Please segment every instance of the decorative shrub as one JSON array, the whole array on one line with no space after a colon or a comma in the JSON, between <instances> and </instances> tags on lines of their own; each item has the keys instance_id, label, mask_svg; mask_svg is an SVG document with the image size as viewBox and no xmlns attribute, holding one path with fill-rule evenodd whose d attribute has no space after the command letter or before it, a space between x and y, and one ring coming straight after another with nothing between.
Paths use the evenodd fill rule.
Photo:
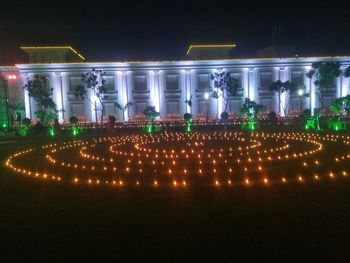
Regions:
<instances>
[{"instance_id":1,"label":"decorative shrub","mask_svg":"<svg viewBox=\"0 0 350 263\"><path fill-rule=\"evenodd\" d=\"M229 114L226 112L222 112L220 116L222 120L227 121L229 118Z\"/></svg>"},{"instance_id":2,"label":"decorative shrub","mask_svg":"<svg viewBox=\"0 0 350 263\"><path fill-rule=\"evenodd\" d=\"M194 116L190 113L185 113L183 116L186 121L191 120L193 117Z\"/></svg>"},{"instance_id":3,"label":"decorative shrub","mask_svg":"<svg viewBox=\"0 0 350 263\"><path fill-rule=\"evenodd\" d=\"M32 122L30 118L23 118L22 120L22 124L27 127L31 126Z\"/></svg>"},{"instance_id":4,"label":"decorative shrub","mask_svg":"<svg viewBox=\"0 0 350 263\"><path fill-rule=\"evenodd\" d=\"M69 118L69 122L73 125L76 125L78 122L78 118L76 116L72 116Z\"/></svg>"}]
</instances>

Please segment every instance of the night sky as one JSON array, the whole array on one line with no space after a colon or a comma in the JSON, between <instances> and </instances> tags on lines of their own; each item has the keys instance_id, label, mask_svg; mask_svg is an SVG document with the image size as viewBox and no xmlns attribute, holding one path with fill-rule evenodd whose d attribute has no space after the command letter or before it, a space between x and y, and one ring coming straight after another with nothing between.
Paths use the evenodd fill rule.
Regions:
<instances>
[{"instance_id":1,"label":"night sky","mask_svg":"<svg viewBox=\"0 0 350 263\"><path fill-rule=\"evenodd\" d=\"M187 46L192 43L225 43L234 41L238 46L232 54L233 57L255 57L257 50L272 44L272 27L282 28L278 38L281 45L291 45L297 48L299 55L350 55L350 5L345 1L289 1L283 0L271 2L267 1L208 1L164 1L156 0L132 1L80 1L40 1L0 0L0 65L24 62L26 57L17 48L22 45L71 45L79 51L90 61L160 60L179 60L186 59Z\"/></svg>"}]
</instances>

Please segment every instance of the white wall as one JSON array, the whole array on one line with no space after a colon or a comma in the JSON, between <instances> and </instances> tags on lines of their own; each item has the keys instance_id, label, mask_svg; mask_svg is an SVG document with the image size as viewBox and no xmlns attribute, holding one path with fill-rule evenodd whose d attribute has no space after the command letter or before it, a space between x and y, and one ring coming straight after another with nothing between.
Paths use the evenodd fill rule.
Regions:
<instances>
[{"instance_id":1,"label":"white wall","mask_svg":"<svg viewBox=\"0 0 350 263\"><path fill-rule=\"evenodd\" d=\"M210 82L209 78L211 73L223 69L231 73L239 74L242 87L241 98L237 97L229 103L228 111L239 110L243 101L247 97L262 104L267 103L270 109L278 111L278 105L277 97L269 91L263 79L266 74L271 77L271 82L277 79L288 80L292 71L297 70L305 74L312 62L323 60L333 60L329 58L316 58L294 59L279 59L273 60L263 59L215 61L146 62L124 63L90 63L68 64L17 65L19 80L10 86L10 96L22 96L26 101L26 110L28 117L34 117L35 106L31 99L24 96L23 86L30 77L36 74L49 76L54 90L54 99L59 109L63 108L66 112L60 115L60 120L68 120L70 116L80 114L85 116L78 116L90 121L94 120L93 108L89 102L76 99L73 94L74 86L78 84L82 74L94 68L106 71L107 84L109 88L109 97L106 101L108 114L118 115L122 120L122 113L113 107L114 100L123 105L132 100L135 105L125 112L125 119L132 118L137 114L142 114L143 109L149 105L154 106L161 112L161 118L167 118L170 113L177 113L181 117L186 112L191 111L194 117L205 114L208 102L210 111L208 115L215 117L220 114L224 107L223 101L212 99L205 101L204 94L209 91ZM337 80L337 88L333 98L348 94L350 80L342 77ZM317 107L317 99L315 95L315 88L312 80L311 87L311 97L304 100L304 107ZM350 57L333 59L340 60L343 66L350 65ZM184 101L192 94L192 109L186 106ZM310 84L308 79L304 77L305 90L310 92ZM265 90L260 89L265 85Z\"/></svg>"}]
</instances>

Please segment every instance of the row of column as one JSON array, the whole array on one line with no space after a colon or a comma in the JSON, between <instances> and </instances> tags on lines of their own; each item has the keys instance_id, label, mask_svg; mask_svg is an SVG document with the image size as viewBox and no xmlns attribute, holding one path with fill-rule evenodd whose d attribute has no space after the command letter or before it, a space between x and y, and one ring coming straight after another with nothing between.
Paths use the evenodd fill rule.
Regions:
<instances>
[{"instance_id":1,"label":"row of column","mask_svg":"<svg viewBox=\"0 0 350 263\"><path fill-rule=\"evenodd\" d=\"M181 93L181 100L180 108L182 113L188 112L196 116L198 113L197 103L201 98L197 96L197 76L195 70L187 69L189 70L179 70L179 82ZM59 111L58 118L60 122L67 121L71 115L70 103L68 98L69 84L69 73L65 72L54 72L49 74L50 84L53 88L53 98ZM166 101L164 95L164 72L161 70L152 70L147 72L147 87L150 92L150 102L155 109L161 113L161 118L165 118L166 107ZM118 92L118 101L123 107L127 103L133 100L131 80L132 76L130 71L117 71L115 77L115 87ZM242 70L242 82L244 93L244 97L248 97L252 100L258 100L258 95L257 84L258 78L256 69L245 69ZM27 118L35 119L34 113L36 109L34 100L28 96L28 92L24 91L25 110ZM210 111L211 115L220 114L223 107L223 101L211 99L210 106ZM21 74L22 84L25 85L32 78L34 74L31 73L27 74ZM134 116L133 108L131 107L123 112L126 121ZM95 121L95 114L94 107L91 106L90 116L85 116L92 121ZM192 107L185 103L185 100L192 100Z\"/></svg>"},{"instance_id":2,"label":"row of column","mask_svg":"<svg viewBox=\"0 0 350 263\"><path fill-rule=\"evenodd\" d=\"M181 94L180 110L182 114L186 112L192 113L195 117L198 113L198 100L202 100L197 90L197 75L195 70L187 69L185 70L179 70L179 82ZM60 122L68 120L71 115L70 103L68 98L69 84L69 72L54 72L50 74L50 83L54 89L53 98L59 111L58 116ZM163 70L151 70L147 72L147 89L150 91L149 102L155 109L161 113L161 118L165 118L166 106L166 101L164 95L164 74ZM258 68L243 68L241 72L241 77L243 89L243 99L247 97L258 102L259 102L259 94L258 90L259 82L259 72ZM115 87L118 92L118 102L123 106L127 103L133 100L132 85L132 71L117 71L115 75ZM310 80L305 75L304 80L306 91L311 96L305 99L305 107L313 109L319 106L315 91L314 80ZM337 79L337 97L347 96L350 80L342 76ZM34 119L35 104L32 98L29 98L28 92L24 90L24 97L26 117ZM274 73L274 80L280 79L282 81L290 80L291 73L289 67L276 67ZM220 114L224 106L222 100L217 100L211 99L210 106L211 115ZM276 110L283 112L282 108L288 99L289 94L282 94L282 105L278 105L278 99L275 97L276 106ZM134 116L134 112L132 107L123 112L125 121ZM23 86L32 78L33 74L21 74ZM91 115L86 117L92 121L95 121L95 116L94 107L91 107ZM192 99L192 107L185 104L185 100ZM311 67L304 67L305 74Z\"/></svg>"}]
</instances>

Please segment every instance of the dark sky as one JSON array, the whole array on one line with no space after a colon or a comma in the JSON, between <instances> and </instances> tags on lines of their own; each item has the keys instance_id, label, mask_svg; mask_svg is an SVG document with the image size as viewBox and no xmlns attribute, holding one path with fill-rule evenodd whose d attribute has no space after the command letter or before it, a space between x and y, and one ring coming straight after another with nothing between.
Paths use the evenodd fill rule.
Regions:
<instances>
[{"instance_id":1,"label":"dark sky","mask_svg":"<svg viewBox=\"0 0 350 263\"><path fill-rule=\"evenodd\" d=\"M0 64L11 64L23 61L24 57L17 47L24 45L71 45L82 53L90 61L158 60L163 59L177 60L186 59L185 54L189 43L221 43L236 41L237 47L232 56L241 57L255 57L256 50L272 44L272 27L278 25L282 28L280 43L296 46L300 55L323 55L350 54L350 4L345 1L289 1L285 0L275 1L176 1L147 0L139 1L105 1L101 0L91 1L50 1L0 0Z\"/></svg>"}]
</instances>

